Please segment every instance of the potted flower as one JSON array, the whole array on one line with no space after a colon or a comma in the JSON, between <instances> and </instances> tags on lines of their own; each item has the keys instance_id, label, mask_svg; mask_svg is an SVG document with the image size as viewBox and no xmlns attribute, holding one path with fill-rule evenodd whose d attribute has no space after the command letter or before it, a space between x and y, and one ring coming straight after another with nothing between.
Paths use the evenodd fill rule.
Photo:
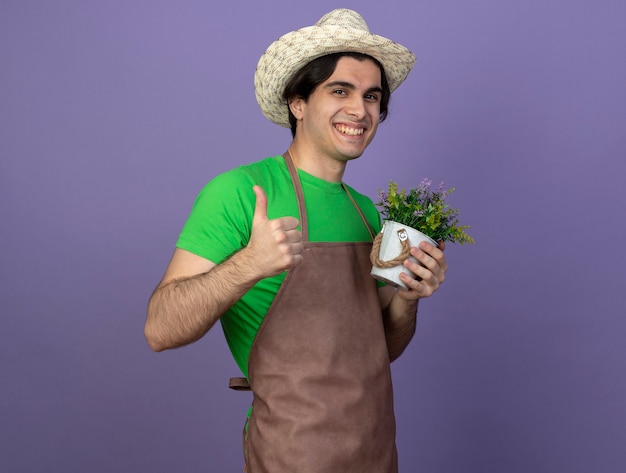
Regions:
<instances>
[{"instance_id":1,"label":"potted flower","mask_svg":"<svg viewBox=\"0 0 626 473\"><path fill-rule=\"evenodd\" d=\"M390 181L387 192L379 191L379 202L375 204L380 210L384 222L382 230L375 238L370 258L373 266L371 274L377 279L401 288L407 288L399 277L400 272L411 274L401 263L409 256L410 246L418 246L420 242L425 240L436 246L438 242L447 242L463 244L474 244L474 239L465 232L470 226L460 224L458 218L458 210L450 208L446 201L446 197L453 192L455 188L445 189L443 181L436 189L432 189L432 180L424 179L417 188L399 189L395 181Z\"/></svg>"}]
</instances>

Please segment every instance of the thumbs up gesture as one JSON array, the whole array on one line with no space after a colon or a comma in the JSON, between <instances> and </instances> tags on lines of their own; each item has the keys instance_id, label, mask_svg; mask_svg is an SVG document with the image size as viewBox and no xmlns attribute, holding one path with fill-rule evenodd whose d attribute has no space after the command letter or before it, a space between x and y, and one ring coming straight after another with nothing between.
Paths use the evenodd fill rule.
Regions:
<instances>
[{"instance_id":1,"label":"thumbs up gesture","mask_svg":"<svg viewBox=\"0 0 626 473\"><path fill-rule=\"evenodd\" d=\"M262 277L268 277L276 275L286 270L293 268L303 261L302 253L303 245L301 232L297 229L299 222L296 218L288 216L270 220L267 215L267 197L263 189L256 184L253 188L256 197L256 201L252 224L252 232L247 248L252 253L254 263Z\"/></svg>"}]
</instances>

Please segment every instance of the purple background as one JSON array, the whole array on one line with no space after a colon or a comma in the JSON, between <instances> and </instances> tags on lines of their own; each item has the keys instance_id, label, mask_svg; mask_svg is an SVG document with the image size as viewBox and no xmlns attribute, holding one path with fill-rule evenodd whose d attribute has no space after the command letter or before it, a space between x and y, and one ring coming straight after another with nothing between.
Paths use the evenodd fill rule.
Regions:
<instances>
[{"instance_id":1,"label":"purple background","mask_svg":"<svg viewBox=\"0 0 626 473\"><path fill-rule=\"evenodd\" d=\"M422 303L417 335L403 357L394 364L400 462L403 472L618 472L626 467L626 301L625 252L626 62L625 6L622 0L482 0L298 2L118 1L95 2L3 0L0 4L0 238L3 260L0 268L0 472L241 472L240 434L250 395L228 391L227 377L238 374L218 328L192 346L160 354L151 353L142 337L146 302L166 267L179 231L201 186L217 172L286 150L291 136L262 117L254 99L252 80L256 61L269 43L287 31L311 24L336 5L358 8L374 32L391 37L417 53L418 65L392 99L390 116L367 153L347 169L346 181L372 197L393 177L405 188L426 177L458 188L450 199L478 242L475 246L448 247L449 279L436 296Z\"/></svg>"}]
</instances>

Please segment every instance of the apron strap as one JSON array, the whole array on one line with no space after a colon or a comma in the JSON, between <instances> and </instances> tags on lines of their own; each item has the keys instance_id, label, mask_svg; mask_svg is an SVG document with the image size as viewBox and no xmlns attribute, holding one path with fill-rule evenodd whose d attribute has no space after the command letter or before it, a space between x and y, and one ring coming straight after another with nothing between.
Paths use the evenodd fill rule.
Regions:
<instances>
[{"instance_id":1,"label":"apron strap","mask_svg":"<svg viewBox=\"0 0 626 473\"><path fill-rule=\"evenodd\" d=\"M355 208L356 208L361 217L362 220L367 228L371 238L374 240L375 236L374 232L361 209L358 205L349 191L346 185L342 182L341 184L343 188L348 195Z\"/></svg>"},{"instance_id":2,"label":"apron strap","mask_svg":"<svg viewBox=\"0 0 626 473\"><path fill-rule=\"evenodd\" d=\"M297 171L289 150L283 155L287 165L297 198L298 206L301 223L302 241L307 243L308 239L308 222L303 191Z\"/></svg>"}]
</instances>

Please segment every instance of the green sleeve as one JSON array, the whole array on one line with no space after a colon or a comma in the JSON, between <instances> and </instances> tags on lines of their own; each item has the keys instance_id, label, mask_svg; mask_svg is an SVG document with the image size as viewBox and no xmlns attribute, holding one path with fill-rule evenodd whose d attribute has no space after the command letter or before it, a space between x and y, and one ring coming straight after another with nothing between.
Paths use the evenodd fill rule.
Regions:
<instances>
[{"instance_id":1,"label":"green sleeve","mask_svg":"<svg viewBox=\"0 0 626 473\"><path fill-rule=\"evenodd\" d=\"M254 212L255 198L253 187L254 183L251 177L237 168L213 179L201 190L196 199L190 215L179 236L176 247L180 248L205 258L215 263L219 264L235 252L247 245L251 232L251 223Z\"/></svg>"}]
</instances>

